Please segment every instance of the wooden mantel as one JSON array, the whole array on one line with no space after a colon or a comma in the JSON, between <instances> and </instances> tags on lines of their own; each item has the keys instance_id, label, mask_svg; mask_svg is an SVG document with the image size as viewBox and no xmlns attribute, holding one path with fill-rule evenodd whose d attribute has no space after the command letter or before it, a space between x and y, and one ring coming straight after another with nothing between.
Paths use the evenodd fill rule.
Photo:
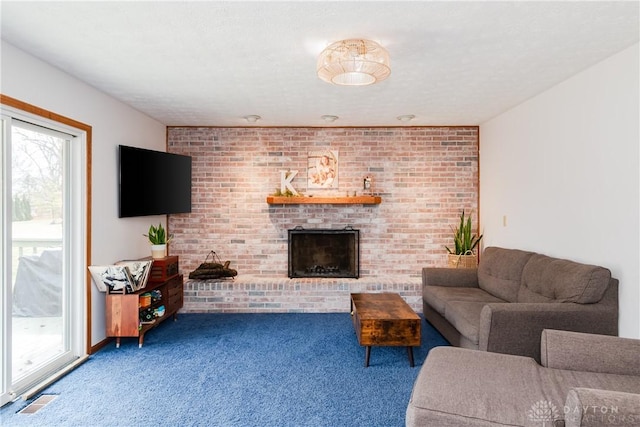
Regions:
<instances>
[{"instance_id":1,"label":"wooden mantel","mask_svg":"<svg viewBox=\"0 0 640 427\"><path fill-rule=\"evenodd\" d=\"M368 205L381 203L381 196L369 196L337 197L297 196L289 197L283 196L267 196L266 200L268 204L368 204Z\"/></svg>"}]
</instances>

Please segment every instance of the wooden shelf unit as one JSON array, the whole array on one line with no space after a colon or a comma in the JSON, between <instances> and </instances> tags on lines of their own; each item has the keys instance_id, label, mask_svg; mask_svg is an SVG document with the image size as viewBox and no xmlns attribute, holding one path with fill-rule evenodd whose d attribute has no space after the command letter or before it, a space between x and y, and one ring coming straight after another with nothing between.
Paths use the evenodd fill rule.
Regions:
<instances>
[{"instance_id":1,"label":"wooden shelf unit","mask_svg":"<svg viewBox=\"0 0 640 427\"><path fill-rule=\"evenodd\" d=\"M266 200L268 204L368 204L368 205L381 203L381 196L364 196L342 197L327 197L305 196L295 196L291 197L281 196L267 196Z\"/></svg>"},{"instance_id":2,"label":"wooden shelf unit","mask_svg":"<svg viewBox=\"0 0 640 427\"><path fill-rule=\"evenodd\" d=\"M121 337L138 337L139 348L143 345L145 333L159 325L163 321L171 316L176 321L178 311L183 305L183 276L177 272L178 257L167 257L157 263L154 259L153 269L159 267L163 269L168 264L171 268L175 265L176 274L155 281L150 278L145 288L139 290L133 293L123 294L107 293L106 298L106 331L107 337L116 337L116 347L120 347ZM153 323L141 323L140 312L144 309L139 302L142 294L150 293L155 290L160 291L161 295L160 299L152 303L153 309L164 305L165 311L163 316L154 319Z\"/></svg>"}]
</instances>

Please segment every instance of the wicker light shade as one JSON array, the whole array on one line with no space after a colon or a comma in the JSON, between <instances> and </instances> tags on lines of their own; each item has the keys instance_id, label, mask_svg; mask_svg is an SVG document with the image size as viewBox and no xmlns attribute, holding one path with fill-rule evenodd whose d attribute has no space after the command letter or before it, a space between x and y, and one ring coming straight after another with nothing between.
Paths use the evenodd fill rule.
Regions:
<instances>
[{"instance_id":1,"label":"wicker light shade","mask_svg":"<svg viewBox=\"0 0 640 427\"><path fill-rule=\"evenodd\" d=\"M373 41L361 39L349 39L333 43L322 51L317 61L317 71L319 78L329 83L338 85L357 86L368 85L379 82L387 78L391 72L388 52L381 46Z\"/></svg>"}]
</instances>

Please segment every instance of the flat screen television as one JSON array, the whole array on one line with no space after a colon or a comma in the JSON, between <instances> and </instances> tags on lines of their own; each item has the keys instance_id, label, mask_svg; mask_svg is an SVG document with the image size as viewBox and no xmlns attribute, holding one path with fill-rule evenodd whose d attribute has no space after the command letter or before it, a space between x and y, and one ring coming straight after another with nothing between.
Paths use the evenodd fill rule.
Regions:
<instances>
[{"instance_id":1,"label":"flat screen television","mask_svg":"<svg viewBox=\"0 0 640 427\"><path fill-rule=\"evenodd\" d=\"M119 218L154 215L185 213L191 212L192 160L190 156L181 155L127 146L119 145L118 154L119 176Z\"/></svg>"}]
</instances>

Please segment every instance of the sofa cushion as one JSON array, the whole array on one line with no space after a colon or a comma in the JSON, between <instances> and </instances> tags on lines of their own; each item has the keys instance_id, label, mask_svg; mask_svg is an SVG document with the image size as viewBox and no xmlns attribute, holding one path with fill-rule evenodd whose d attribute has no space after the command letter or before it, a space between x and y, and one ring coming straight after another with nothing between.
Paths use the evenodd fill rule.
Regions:
<instances>
[{"instance_id":1,"label":"sofa cushion","mask_svg":"<svg viewBox=\"0 0 640 427\"><path fill-rule=\"evenodd\" d=\"M465 301L448 301L445 306L444 318L448 321L455 327L458 332L470 341L477 346L479 343L479 335L480 315L487 302Z\"/></svg>"},{"instance_id":2,"label":"sofa cushion","mask_svg":"<svg viewBox=\"0 0 640 427\"><path fill-rule=\"evenodd\" d=\"M436 347L430 351L415 381L406 416L406 426L436 426L440 427L479 426L507 426L543 425L531 423L527 418L527 414L538 401L546 401L561 409L566 396L558 390L546 389L542 386L538 368L534 360L529 358L450 347ZM559 413L554 418L561 418Z\"/></svg>"},{"instance_id":3,"label":"sofa cushion","mask_svg":"<svg viewBox=\"0 0 640 427\"><path fill-rule=\"evenodd\" d=\"M522 275L522 282L517 298L517 302L570 302L584 304L597 302L601 300L609 284L612 275L608 269L592 265L578 263L573 261L549 257L541 254L533 254L525 266Z\"/></svg>"},{"instance_id":4,"label":"sofa cushion","mask_svg":"<svg viewBox=\"0 0 640 427\"><path fill-rule=\"evenodd\" d=\"M525 265L529 260L533 253L516 249L510 249L495 247L488 247L483 251L478 268L478 283L480 288L499 298L511 302L516 302L520 286L523 269Z\"/></svg>"},{"instance_id":5,"label":"sofa cushion","mask_svg":"<svg viewBox=\"0 0 640 427\"><path fill-rule=\"evenodd\" d=\"M564 409L566 415L565 422L565 427L578 427L616 425L638 425L640 420L640 394L598 389L578 387L571 389L568 393Z\"/></svg>"},{"instance_id":6,"label":"sofa cushion","mask_svg":"<svg viewBox=\"0 0 640 427\"><path fill-rule=\"evenodd\" d=\"M541 364L546 367L558 369L606 373L624 375L635 375L640 379L640 339L623 338L623 337L559 330L544 329L541 335Z\"/></svg>"},{"instance_id":7,"label":"sofa cushion","mask_svg":"<svg viewBox=\"0 0 640 427\"><path fill-rule=\"evenodd\" d=\"M448 301L459 301L494 302L506 302L478 288L439 286L425 286L423 289L423 300L441 315L444 316L445 312L445 306Z\"/></svg>"}]
</instances>

